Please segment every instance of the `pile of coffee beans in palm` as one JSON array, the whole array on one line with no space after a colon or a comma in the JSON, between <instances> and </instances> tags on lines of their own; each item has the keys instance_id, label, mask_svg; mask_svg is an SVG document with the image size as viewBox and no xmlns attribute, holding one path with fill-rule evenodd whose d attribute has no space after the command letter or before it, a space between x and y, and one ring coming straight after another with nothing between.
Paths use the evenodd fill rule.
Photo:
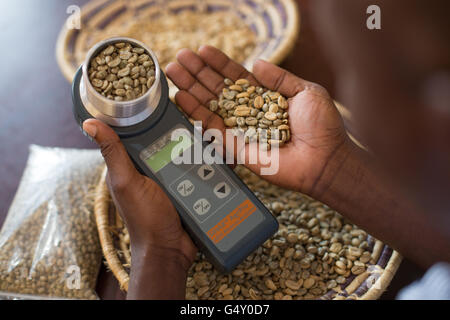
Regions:
<instances>
[{"instance_id":1,"label":"pile of coffee beans in palm","mask_svg":"<svg viewBox=\"0 0 450 320\"><path fill-rule=\"evenodd\" d=\"M269 147L274 146L282 146L291 139L291 135L288 116L288 103L285 97L278 93L259 86L252 86L247 79L240 79L234 82L226 78L224 81L225 85L218 99L210 101L209 106L210 110L220 115L224 120L225 126L234 129L236 134L242 134L245 138L246 143L257 141Z\"/></svg>"}]
</instances>

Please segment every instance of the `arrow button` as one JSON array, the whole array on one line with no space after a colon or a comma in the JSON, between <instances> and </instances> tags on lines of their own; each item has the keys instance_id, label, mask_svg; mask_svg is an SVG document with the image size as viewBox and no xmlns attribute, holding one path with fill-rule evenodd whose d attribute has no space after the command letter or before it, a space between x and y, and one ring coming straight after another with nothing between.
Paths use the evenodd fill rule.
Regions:
<instances>
[{"instance_id":1,"label":"arrow button","mask_svg":"<svg viewBox=\"0 0 450 320\"><path fill-rule=\"evenodd\" d=\"M226 197L230 194L231 190L230 186L225 182L219 182L214 188L214 192L216 196L220 199L222 199Z\"/></svg>"},{"instance_id":2,"label":"arrow button","mask_svg":"<svg viewBox=\"0 0 450 320\"><path fill-rule=\"evenodd\" d=\"M204 180L208 180L213 177L213 176L215 172L214 168L209 165L202 165L198 170L197 172L201 179Z\"/></svg>"},{"instance_id":3,"label":"arrow button","mask_svg":"<svg viewBox=\"0 0 450 320\"><path fill-rule=\"evenodd\" d=\"M213 171L205 168L203 171L203 175L205 178L209 176L209 174L213 173L211 172Z\"/></svg>"}]
</instances>

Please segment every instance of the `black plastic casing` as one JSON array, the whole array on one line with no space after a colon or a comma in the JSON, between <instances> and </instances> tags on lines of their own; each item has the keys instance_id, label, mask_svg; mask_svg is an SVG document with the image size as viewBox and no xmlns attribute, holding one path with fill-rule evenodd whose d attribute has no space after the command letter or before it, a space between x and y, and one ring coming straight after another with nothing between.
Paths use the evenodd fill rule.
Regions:
<instances>
[{"instance_id":1,"label":"black plastic casing","mask_svg":"<svg viewBox=\"0 0 450 320\"><path fill-rule=\"evenodd\" d=\"M168 192L166 188L143 162L140 158L140 152L177 124L182 124L194 135L194 127L170 100L166 77L161 71L161 98L158 106L151 116L138 124L126 127L117 127L111 126L120 138L137 169L141 173L155 180L166 193L173 203L179 214L184 227L198 248L220 272L230 272L251 253L278 230L278 222L268 210L227 164L218 164L262 213L266 217L258 226L249 232L235 245L227 252L220 251L210 239L200 228L183 206ZM82 123L93 116L86 111L80 96L80 84L82 76L81 66L77 71L72 84L73 114L81 129ZM160 120L164 117L164 122Z\"/></svg>"}]
</instances>

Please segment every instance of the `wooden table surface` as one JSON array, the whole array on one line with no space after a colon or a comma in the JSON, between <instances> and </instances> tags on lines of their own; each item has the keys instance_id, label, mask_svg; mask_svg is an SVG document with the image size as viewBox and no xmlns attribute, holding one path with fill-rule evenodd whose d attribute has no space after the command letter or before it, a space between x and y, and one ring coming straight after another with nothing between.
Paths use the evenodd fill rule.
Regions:
<instances>
[{"instance_id":1,"label":"wooden table surface","mask_svg":"<svg viewBox=\"0 0 450 320\"><path fill-rule=\"evenodd\" d=\"M78 148L96 148L80 133L71 111L71 98L70 85L61 74L55 61L55 47L57 35L67 16L66 10L69 5L83 5L88 0L17 0L15 1L0 1L0 39L1 47L0 72L0 224L2 224L15 193L27 160L29 144L37 144L47 146ZM328 89L332 96L336 94L333 74L322 55L309 21L309 2L318 0L298 0L301 16L301 32L293 51L285 60L281 66L306 79L319 83ZM400 288L412 281L422 274L422 270L405 260L401 266L388 291L384 294L382 298L393 298ZM101 297L106 299L123 298L112 275L103 268L99 277L98 292Z\"/></svg>"}]
</instances>

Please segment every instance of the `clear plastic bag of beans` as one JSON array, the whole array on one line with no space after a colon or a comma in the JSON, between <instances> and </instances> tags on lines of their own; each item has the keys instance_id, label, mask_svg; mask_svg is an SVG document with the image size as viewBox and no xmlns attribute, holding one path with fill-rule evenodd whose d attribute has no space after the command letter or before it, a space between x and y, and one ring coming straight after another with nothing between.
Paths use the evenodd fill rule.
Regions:
<instances>
[{"instance_id":1,"label":"clear plastic bag of beans","mask_svg":"<svg viewBox=\"0 0 450 320\"><path fill-rule=\"evenodd\" d=\"M100 174L103 161L98 150L67 149L43 147L32 145L27 165L20 184L0 234L0 299L40 298L45 299L63 298L74 299L98 299L94 289L102 257L93 210L93 191Z\"/></svg>"}]
</instances>

